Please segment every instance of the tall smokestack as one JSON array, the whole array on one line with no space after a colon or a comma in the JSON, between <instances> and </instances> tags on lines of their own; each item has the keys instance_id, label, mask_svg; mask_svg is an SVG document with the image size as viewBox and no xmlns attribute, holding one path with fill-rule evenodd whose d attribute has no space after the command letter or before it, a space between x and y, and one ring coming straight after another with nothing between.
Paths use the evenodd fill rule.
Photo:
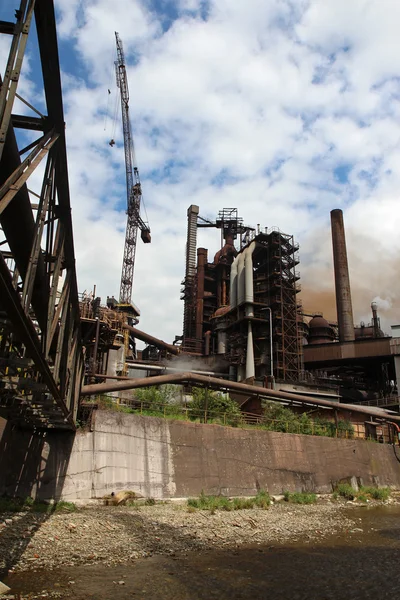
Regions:
<instances>
[{"instance_id":1,"label":"tall smokestack","mask_svg":"<svg viewBox=\"0 0 400 600\"><path fill-rule=\"evenodd\" d=\"M335 279L336 298L339 338L339 342L354 341L355 337L350 284L348 266L343 214L342 210L336 209L331 211L331 223L334 265Z\"/></svg>"}]
</instances>

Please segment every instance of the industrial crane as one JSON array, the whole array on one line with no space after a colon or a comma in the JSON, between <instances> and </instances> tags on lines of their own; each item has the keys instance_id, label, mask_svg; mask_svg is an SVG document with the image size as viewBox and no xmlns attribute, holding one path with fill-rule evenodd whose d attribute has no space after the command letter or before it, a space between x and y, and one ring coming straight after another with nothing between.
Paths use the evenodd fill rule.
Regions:
<instances>
[{"instance_id":1,"label":"industrial crane","mask_svg":"<svg viewBox=\"0 0 400 600\"><path fill-rule=\"evenodd\" d=\"M145 244L151 242L150 228L142 219L140 215L140 208L142 196L139 172L136 162L134 145L129 114L129 93L123 46L119 34L115 32L117 51L117 59L115 63L117 85L120 89L125 158L127 191L127 222L121 280L119 303L123 305L130 305L131 303L134 269L137 237L138 227L141 231L141 238ZM114 139L109 144L114 145Z\"/></svg>"}]
</instances>

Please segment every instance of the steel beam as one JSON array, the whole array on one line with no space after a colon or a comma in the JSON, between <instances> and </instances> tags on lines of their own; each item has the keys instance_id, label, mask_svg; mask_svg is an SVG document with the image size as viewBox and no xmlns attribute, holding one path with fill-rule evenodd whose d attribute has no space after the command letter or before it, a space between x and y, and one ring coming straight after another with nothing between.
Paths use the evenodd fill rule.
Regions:
<instances>
[{"instance_id":1,"label":"steel beam","mask_svg":"<svg viewBox=\"0 0 400 600\"><path fill-rule=\"evenodd\" d=\"M25 366L20 363L13 371L15 376L10 378L7 374L10 368L1 369L0 376L4 385L0 387L0 414L20 425L24 424L28 426L74 428L78 405L83 363L68 176L62 96L53 0L21 0L16 23L12 25L0 21L0 32L13 35L5 76L0 93L0 206L0 227L5 237L4 244L0 249L1 269L0 292L0 309L2 313L0 324L0 361L31 359ZM36 30L39 49L46 108L41 112L16 92L29 29ZM27 183L33 172L46 156L47 160L40 194L28 190ZM43 131L43 137L19 149L13 127L31 131ZM17 96L35 115L24 116L12 114L13 101ZM40 198L38 204L31 204L30 193ZM58 292L59 282L63 280L63 290L60 298ZM34 15L35 27L29 27ZM21 154L26 157L21 163Z\"/></svg>"}]
</instances>

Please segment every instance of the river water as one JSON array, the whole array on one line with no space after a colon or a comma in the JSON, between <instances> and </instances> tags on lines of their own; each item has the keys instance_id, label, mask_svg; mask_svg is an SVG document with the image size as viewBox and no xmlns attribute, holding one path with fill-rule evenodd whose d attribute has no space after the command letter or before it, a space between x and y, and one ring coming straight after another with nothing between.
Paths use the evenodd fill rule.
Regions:
<instances>
[{"instance_id":1,"label":"river water","mask_svg":"<svg viewBox=\"0 0 400 600\"><path fill-rule=\"evenodd\" d=\"M400 599L400 507L395 505L361 509L349 508L349 516L356 521L356 527L341 534L325 537L319 541L307 537L293 544L247 547L234 550L208 551L166 557L158 556L137 560L129 565L114 567L94 565L44 572L13 574L6 581L14 593L21 593L21 598L73 598L77 600L115 600L142 599L178 600L239 599L331 600Z\"/></svg>"}]
</instances>

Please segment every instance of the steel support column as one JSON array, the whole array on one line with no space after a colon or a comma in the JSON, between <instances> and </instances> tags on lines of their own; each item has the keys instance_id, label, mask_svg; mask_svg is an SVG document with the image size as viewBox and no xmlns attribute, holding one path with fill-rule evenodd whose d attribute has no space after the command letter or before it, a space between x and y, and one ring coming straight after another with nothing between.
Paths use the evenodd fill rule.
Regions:
<instances>
[{"instance_id":1,"label":"steel support column","mask_svg":"<svg viewBox=\"0 0 400 600\"><path fill-rule=\"evenodd\" d=\"M21 0L15 24L0 23L0 33L10 37L10 51L0 92L0 414L22 426L74 428L79 398L83 364L68 177L64 119L53 0ZM39 108L17 94L17 87L30 29L37 32L37 42L40 53L40 63L33 66L42 68L44 105ZM44 158L48 158L43 173L40 193L27 187L28 180ZM17 96L32 111L31 115L17 115L12 113L14 100ZM41 131L42 135L32 142L32 137L24 135L24 131ZM19 127L19 136L15 136L14 127ZM29 27L34 17L35 27Z\"/></svg>"}]
</instances>

